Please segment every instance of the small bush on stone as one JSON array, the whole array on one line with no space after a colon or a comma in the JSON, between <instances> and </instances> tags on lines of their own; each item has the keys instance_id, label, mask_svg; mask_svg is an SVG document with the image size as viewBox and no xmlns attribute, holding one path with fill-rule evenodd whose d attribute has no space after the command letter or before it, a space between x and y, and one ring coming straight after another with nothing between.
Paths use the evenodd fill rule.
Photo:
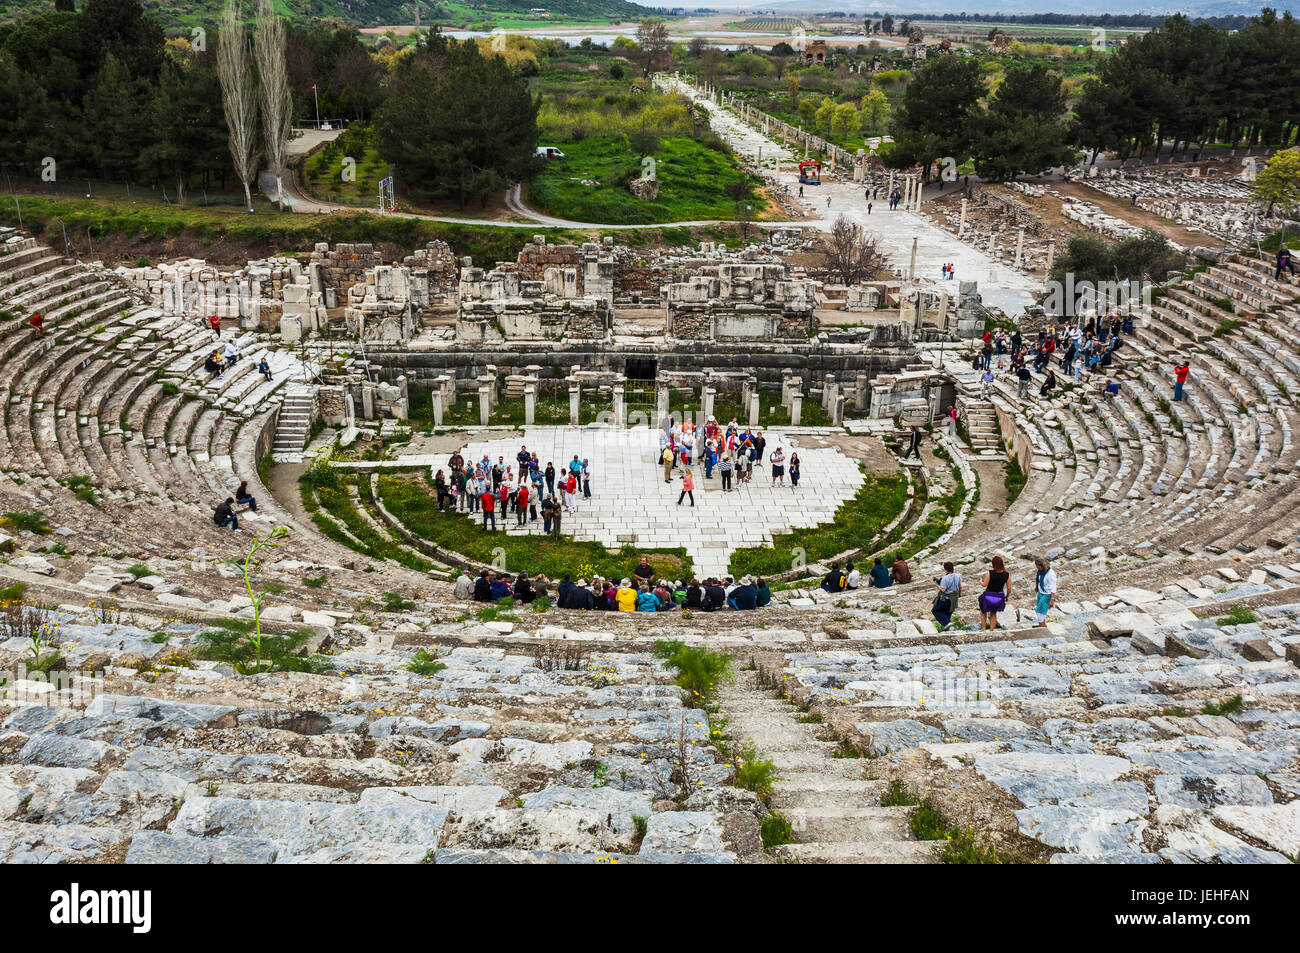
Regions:
<instances>
[{"instance_id":1,"label":"small bush on stone","mask_svg":"<svg viewBox=\"0 0 1300 953\"><path fill-rule=\"evenodd\" d=\"M949 832L947 824L940 813L934 809L929 800L923 800L909 816L909 826L914 837L920 840L941 840L946 838Z\"/></svg>"},{"instance_id":2,"label":"small bush on stone","mask_svg":"<svg viewBox=\"0 0 1300 953\"><path fill-rule=\"evenodd\" d=\"M535 665L544 672L565 671L581 671L587 666L587 648L582 642L563 640L549 640L538 645L534 650Z\"/></svg>"},{"instance_id":3,"label":"small bush on stone","mask_svg":"<svg viewBox=\"0 0 1300 953\"><path fill-rule=\"evenodd\" d=\"M421 648L412 657L405 666L408 671L423 676L431 676L447 668L446 664L438 660L437 656Z\"/></svg>"},{"instance_id":4,"label":"small bush on stone","mask_svg":"<svg viewBox=\"0 0 1300 953\"><path fill-rule=\"evenodd\" d=\"M763 844L765 850L771 850L780 845L795 842L792 824L780 811L773 811L760 822L760 832Z\"/></svg>"},{"instance_id":5,"label":"small bush on stone","mask_svg":"<svg viewBox=\"0 0 1300 953\"><path fill-rule=\"evenodd\" d=\"M1247 606L1237 605L1230 608L1226 615L1215 620L1219 626L1234 626L1253 623L1258 620L1257 614Z\"/></svg>"},{"instance_id":6,"label":"small bush on stone","mask_svg":"<svg viewBox=\"0 0 1300 953\"><path fill-rule=\"evenodd\" d=\"M0 587L0 604L6 604L20 601L27 588L27 584L21 582L17 582L7 586Z\"/></svg>"},{"instance_id":7,"label":"small bush on stone","mask_svg":"<svg viewBox=\"0 0 1300 953\"><path fill-rule=\"evenodd\" d=\"M725 653L712 652L706 649L686 647L680 640L659 640L654 643L653 654L677 672L676 685L688 694L687 703L694 705L706 703L715 693L718 685L732 678L730 656Z\"/></svg>"},{"instance_id":8,"label":"small bush on stone","mask_svg":"<svg viewBox=\"0 0 1300 953\"><path fill-rule=\"evenodd\" d=\"M248 675L269 671L295 671L313 673L321 673L329 668L329 661L320 655L307 656L302 654L303 647L311 636L311 632L305 630L285 635L263 633L260 638L260 648L249 635L223 628L206 630L198 635L197 658L230 664L238 673Z\"/></svg>"},{"instance_id":9,"label":"small bush on stone","mask_svg":"<svg viewBox=\"0 0 1300 953\"><path fill-rule=\"evenodd\" d=\"M312 588L314 589L323 587L327 581L327 577L323 575L316 577L310 577L304 578L303 583L307 588Z\"/></svg>"},{"instance_id":10,"label":"small bush on stone","mask_svg":"<svg viewBox=\"0 0 1300 953\"><path fill-rule=\"evenodd\" d=\"M392 612L397 612L410 609L415 606L415 602L404 598L401 594L394 592L386 592L382 595L385 611Z\"/></svg>"},{"instance_id":11,"label":"small bush on stone","mask_svg":"<svg viewBox=\"0 0 1300 953\"><path fill-rule=\"evenodd\" d=\"M779 778L775 764L771 760L759 758L753 743L746 741L733 764L735 773L733 783L738 787L752 791L765 801L771 796L775 783Z\"/></svg>"},{"instance_id":12,"label":"small bush on stone","mask_svg":"<svg viewBox=\"0 0 1300 953\"><path fill-rule=\"evenodd\" d=\"M980 842L973 830L963 828L951 831L938 855L943 863L950 864L999 864L1003 862L993 847Z\"/></svg>"},{"instance_id":13,"label":"small bush on stone","mask_svg":"<svg viewBox=\"0 0 1300 953\"><path fill-rule=\"evenodd\" d=\"M1242 694L1237 694L1229 699L1220 703L1208 701L1203 705L1202 713L1206 715L1224 715L1241 712L1245 709L1245 702Z\"/></svg>"},{"instance_id":14,"label":"small bush on stone","mask_svg":"<svg viewBox=\"0 0 1300 953\"><path fill-rule=\"evenodd\" d=\"M152 574L152 571L146 566L142 564L136 564L131 566L126 570L129 574L138 579Z\"/></svg>"},{"instance_id":15,"label":"small bush on stone","mask_svg":"<svg viewBox=\"0 0 1300 953\"><path fill-rule=\"evenodd\" d=\"M886 793L881 798L881 804L886 807L907 806L913 806L919 804L919 799L914 795L907 792L902 783L897 779L892 779L889 783Z\"/></svg>"},{"instance_id":16,"label":"small bush on stone","mask_svg":"<svg viewBox=\"0 0 1300 953\"><path fill-rule=\"evenodd\" d=\"M45 535L51 533L51 528L44 514L38 511L18 511L5 513L0 521L19 531L25 531L40 535Z\"/></svg>"}]
</instances>

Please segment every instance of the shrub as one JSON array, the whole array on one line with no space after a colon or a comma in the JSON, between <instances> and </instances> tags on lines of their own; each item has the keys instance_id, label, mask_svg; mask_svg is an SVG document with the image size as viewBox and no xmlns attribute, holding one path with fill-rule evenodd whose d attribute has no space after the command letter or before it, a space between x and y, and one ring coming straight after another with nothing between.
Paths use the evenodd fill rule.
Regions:
<instances>
[{"instance_id":1,"label":"shrub","mask_svg":"<svg viewBox=\"0 0 1300 953\"><path fill-rule=\"evenodd\" d=\"M246 632L236 631L228 622L199 634L196 656L201 659L223 662L232 666L238 673L248 675L268 671L292 671L320 673L330 669L329 661L320 655L306 656L303 649L311 634L307 629L285 635L264 633L260 637L260 651Z\"/></svg>"},{"instance_id":2,"label":"shrub","mask_svg":"<svg viewBox=\"0 0 1300 953\"><path fill-rule=\"evenodd\" d=\"M415 605L414 601L405 599L401 594L392 591L383 593L382 597L384 604L385 610L391 612L396 612L412 609Z\"/></svg>"},{"instance_id":3,"label":"shrub","mask_svg":"<svg viewBox=\"0 0 1300 953\"><path fill-rule=\"evenodd\" d=\"M763 844L765 850L770 850L777 846L795 842L792 824L784 815L777 811L773 811L761 821L760 832Z\"/></svg>"},{"instance_id":4,"label":"shrub","mask_svg":"<svg viewBox=\"0 0 1300 953\"><path fill-rule=\"evenodd\" d=\"M913 806L919 804L919 799L906 791L901 781L893 778L889 783L886 793L881 798L881 804L886 807L899 806Z\"/></svg>"},{"instance_id":5,"label":"shrub","mask_svg":"<svg viewBox=\"0 0 1300 953\"><path fill-rule=\"evenodd\" d=\"M1226 614L1215 621L1221 626L1233 626L1254 623L1258 618L1257 614L1249 607L1235 604Z\"/></svg>"},{"instance_id":6,"label":"shrub","mask_svg":"<svg viewBox=\"0 0 1300 953\"><path fill-rule=\"evenodd\" d=\"M131 566L126 570L129 574L138 579L152 574L152 570L143 564L138 563Z\"/></svg>"},{"instance_id":7,"label":"shrub","mask_svg":"<svg viewBox=\"0 0 1300 953\"><path fill-rule=\"evenodd\" d=\"M51 528L44 514L39 511L18 511L4 513L2 522L19 531L25 531L40 535L46 535L51 532Z\"/></svg>"},{"instance_id":8,"label":"shrub","mask_svg":"<svg viewBox=\"0 0 1300 953\"><path fill-rule=\"evenodd\" d=\"M1206 702L1203 707L1202 713L1208 715L1224 715L1241 712L1245 707L1243 695L1239 693L1224 702L1218 703L1211 700Z\"/></svg>"},{"instance_id":9,"label":"shrub","mask_svg":"<svg viewBox=\"0 0 1300 953\"><path fill-rule=\"evenodd\" d=\"M730 657L725 653L717 653L701 648L691 648L676 640L659 640L654 643L653 654L664 661L666 665L677 672L676 685L688 694L687 703L693 705L706 702L713 696L719 683L731 679Z\"/></svg>"},{"instance_id":10,"label":"shrub","mask_svg":"<svg viewBox=\"0 0 1300 953\"><path fill-rule=\"evenodd\" d=\"M406 664L405 668L409 671L422 676L431 676L447 668L446 664L438 660L436 655L429 653L421 647Z\"/></svg>"},{"instance_id":11,"label":"shrub","mask_svg":"<svg viewBox=\"0 0 1300 953\"><path fill-rule=\"evenodd\" d=\"M734 762L734 785L753 792L766 801L771 795L775 782L779 779L775 765L771 760L758 758L754 744L748 741L743 745L740 755Z\"/></svg>"}]
</instances>

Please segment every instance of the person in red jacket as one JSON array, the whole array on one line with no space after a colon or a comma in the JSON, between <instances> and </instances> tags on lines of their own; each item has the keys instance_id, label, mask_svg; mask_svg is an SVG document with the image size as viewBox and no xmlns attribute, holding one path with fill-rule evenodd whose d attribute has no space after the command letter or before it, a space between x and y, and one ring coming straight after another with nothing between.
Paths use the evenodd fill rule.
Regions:
<instances>
[{"instance_id":1,"label":"person in red jacket","mask_svg":"<svg viewBox=\"0 0 1300 953\"><path fill-rule=\"evenodd\" d=\"M481 494L480 498L483 516L483 528L487 531L489 519L492 523L492 530L496 531L496 521L495 512L496 500L491 490L487 489Z\"/></svg>"},{"instance_id":2,"label":"person in red jacket","mask_svg":"<svg viewBox=\"0 0 1300 953\"><path fill-rule=\"evenodd\" d=\"M1173 399L1180 402L1183 398L1184 387L1189 373L1188 361L1184 360L1174 367L1175 380L1174 395Z\"/></svg>"},{"instance_id":3,"label":"person in red jacket","mask_svg":"<svg viewBox=\"0 0 1300 953\"><path fill-rule=\"evenodd\" d=\"M520 527L525 524L527 515L529 496L529 492L528 488L525 484L521 483L517 493L516 503L517 523Z\"/></svg>"},{"instance_id":4,"label":"person in red jacket","mask_svg":"<svg viewBox=\"0 0 1300 953\"><path fill-rule=\"evenodd\" d=\"M564 484L565 494L565 508L567 512L576 512L576 495L578 488L578 479L576 474L571 473Z\"/></svg>"},{"instance_id":5,"label":"person in red jacket","mask_svg":"<svg viewBox=\"0 0 1300 953\"><path fill-rule=\"evenodd\" d=\"M218 315L214 314L208 320L209 325L219 339L220 338L221 328L221 320Z\"/></svg>"},{"instance_id":6,"label":"person in red jacket","mask_svg":"<svg viewBox=\"0 0 1300 953\"><path fill-rule=\"evenodd\" d=\"M508 512L510 493L509 485L503 481L498 488L497 493L500 506L500 516L503 522Z\"/></svg>"},{"instance_id":7,"label":"person in red jacket","mask_svg":"<svg viewBox=\"0 0 1300 953\"><path fill-rule=\"evenodd\" d=\"M42 314L36 312L29 320L29 324L36 332L38 336L43 335L44 318Z\"/></svg>"}]
</instances>

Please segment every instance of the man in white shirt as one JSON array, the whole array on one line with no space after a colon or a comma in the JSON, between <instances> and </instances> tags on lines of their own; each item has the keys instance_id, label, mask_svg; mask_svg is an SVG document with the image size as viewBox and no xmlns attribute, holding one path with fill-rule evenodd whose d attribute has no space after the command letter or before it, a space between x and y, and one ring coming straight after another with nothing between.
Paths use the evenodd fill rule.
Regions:
<instances>
[{"instance_id":1,"label":"man in white shirt","mask_svg":"<svg viewBox=\"0 0 1300 953\"><path fill-rule=\"evenodd\" d=\"M962 586L962 576L956 572L953 562L946 562L942 565L946 574L935 581L939 590L939 594L932 609L932 613L941 625L948 625L955 613Z\"/></svg>"},{"instance_id":2,"label":"man in white shirt","mask_svg":"<svg viewBox=\"0 0 1300 953\"><path fill-rule=\"evenodd\" d=\"M853 564L849 564L846 579L846 587L849 589L859 589L861 576L860 572Z\"/></svg>"}]
</instances>

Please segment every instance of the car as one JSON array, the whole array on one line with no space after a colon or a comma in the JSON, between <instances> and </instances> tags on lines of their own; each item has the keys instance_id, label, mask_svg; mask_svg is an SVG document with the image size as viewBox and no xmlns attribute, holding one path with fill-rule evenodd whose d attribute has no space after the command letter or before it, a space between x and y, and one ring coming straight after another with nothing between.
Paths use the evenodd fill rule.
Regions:
<instances>
[{"instance_id":1,"label":"car","mask_svg":"<svg viewBox=\"0 0 1300 953\"><path fill-rule=\"evenodd\" d=\"M536 149L536 155L549 159L561 159L565 157L564 153L556 147L538 146Z\"/></svg>"}]
</instances>

